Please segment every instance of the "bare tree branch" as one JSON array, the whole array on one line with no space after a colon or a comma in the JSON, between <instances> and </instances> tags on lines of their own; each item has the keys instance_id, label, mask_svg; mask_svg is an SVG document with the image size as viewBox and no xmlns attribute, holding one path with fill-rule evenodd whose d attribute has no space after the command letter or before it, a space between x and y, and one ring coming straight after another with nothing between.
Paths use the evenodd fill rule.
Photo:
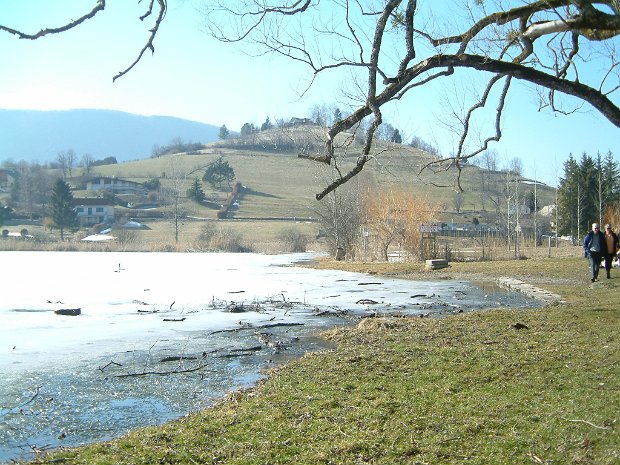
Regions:
<instances>
[{"instance_id":1,"label":"bare tree branch","mask_svg":"<svg viewBox=\"0 0 620 465\"><path fill-rule=\"evenodd\" d=\"M323 153L299 155L336 167L336 179L316 196L321 198L359 173L370 160L378 158L373 140L383 120L382 109L385 104L396 104L433 82L439 83L465 75L484 88L481 100L468 101L456 154L438 158L424 167L459 167L463 161L476 156L502 135L501 119L512 78L531 84L539 90L543 108L559 113L569 113L588 103L613 125L620 128L619 90L620 86L620 6L617 0L487 0L483 2L464 2L466 16L462 17L446 10L443 4L410 0L340 0L329 2L314 0L204 0L207 25L213 36L222 41L240 43L249 54L274 53L307 66L311 74L306 92L320 74L347 70L351 76L344 96L353 103L351 112L332 124L326 133ZM113 81L131 71L149 50L154 53L154 41L167 12L167 0L149 0L141 21L154 17L147 40L132 63L114 76ZM0 31L32 41L53 34L60 34L83 24L105 10L105 0L96 0L93 9L62 26L43 28L38 33L27 33L0 23ZM477 149L467 152L470 121L481 116L477 109L492 103L496 109L493 127ZM355 165L345 174L344 163L336 164L336 158L342 154L335 142L338 136L351 141L351 133L363 126L366 132ZM439 33L429 25L449 18L447 32ZM504 79L504 89L499 94L490 92L494 85ZM410 112L424 117L426 108L416 108L414 99Z\"/></svg>"},{"instance_id":2,"label":"bare tree branch","mask_svg":"<svg viewBox=\"0 0 620 465\"><path fill-rule=\"evenodd\" d=\"M95 6L88 12L77 19L68 21L66 24L56 27L47 27L42 29L36 33L29 33L1 24L0 25L0 30L16 36L21 39L34 40L40 39L50 35L60 34L75 28L94 18L98 14L105 10L106 0L97 0ZM145 44L138 54L135 60L127 67L118 73L113 77L113 81L128 73L140 62L147 50L150 50L154 54L154 41L160 26L164 19L167 9L167 0L150 0L148 6L147 11L139 18L142 22L153 13L156 3L158 10L154 25L149 31L149 36Z\"/></svg>"},{"instance_id":3,"label":"bare tree branch","mask_svg":"<svg viewBox=\"0 0 620 465\"><path fill-rule=\"evenodd\" d=\"M375 4L348 0L337 2L345 29L321 29L320 33L335 41L342 40L343 55L326 59L318 42L311 47L304 37L312 38L312 29L299 29L294 43L278 34L283 24L278 22L278 29L271 29L270 20L282 17L297 5L287 6L287 2L267 2L251 13L253 21L243 29L244 11L240 10L226 19L230 21L240 20L237 24L242 32L236 36L265 49L308 64L314 75L339 68L347 68L353 72L365 70L367 82L363 100L350 114L335 122L327 132L324 153L303 156L327 164L333 164L337 157L335 138L351 131L367 118L371 118L356 164L344 175L340 174L316 197L320 199L361 172L366 163L376 156L371 149L375 132L382 121L381 106L404 98L407 94L432 82L457 77L459 70L475 70L486 76L487 84L480 100L471 104L465 114L456 153L448 157L439 157L423 167L458 168L466 160L484 152L492 142L501 140L501 117L513 77L548 90L546 101L550 109L557 112L565 111L556 105L556 93L575 97L578 101L588 103L615 126L620 128L620 109L614 93L620 88L617 69L620 60L610 54L608 70L601 74L598 82L580 81L579 65L587 66L587 57L579 55L584 41L593 45L617 39L620 34L620 19L616 1L540 0L526 1L505 9L500 1L494 8L486 1L482 7L467 9L471 23L461 32L439 36L415 21L421 10L416 0L389 0ZM471 121L477 109L487 106L493 86L504 79L504 87L495 100L496 115L492 131L473 152L464 151ZM384 50L383 43L388 34L399 37L402 56L395 61L392 50ZM295 13L318 19L323 11L318 1ZM431 15L441 15L435 6L426 6ZM425 46L418 50L415 43L420 38ZM258 41L255 35L259 24L262 30ZM334 6L330 12L333 18L339 14ZM347 49L347 42L354 45Z\"/></svg>"}]
</instances>

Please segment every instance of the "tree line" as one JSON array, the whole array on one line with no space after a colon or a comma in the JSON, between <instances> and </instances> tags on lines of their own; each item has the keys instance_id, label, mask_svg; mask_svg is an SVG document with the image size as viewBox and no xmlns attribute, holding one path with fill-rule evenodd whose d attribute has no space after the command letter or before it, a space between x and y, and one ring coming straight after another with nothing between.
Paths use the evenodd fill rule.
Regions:
<instances>
[{"instance_id":1,"label":"tree line","mask_svg":"<svg viewBox=\"0 0 620 465\"><path fill-rule=\"evenodd\" d=\"M297 118L276 118L274 123L268 115L265 120L260 126L250 122L243 123L238 135L231 132L225 123L220 127L218 135L220 140L238 139L241 144L247 147L248 141L253 135L276 128L282 129L299 124L311 124L327 129L345 116L336 105L325 104L321 105L315 104L308 109L308 118L302 119L296 123ZM375 139L400 144L404 143L405 137L399 129L388 122L384 120L376 130ZM417 135L413 135L408 145L427 152L433 155L439 155L439 149L434 145L424 140ZM364 136L371 123L371 118L363 118L352 130L355 143L364 144ZM280 150L293 148L294 142L288 144L284 141L280 140L277 145Z\"/></svg>"},{"instance_id":2,"label":"tree line","mask_svg":"<svg viewBox=\"0 0 620 465\"><path fill-rule=\"evenodd\" d=\"M612 223L614 219L618 219L618 212L620 208L620 174L617 163L614 159L612 152L608 151L604 157L599 152L595 158L584 152L578 162L572 153L564 164L564 174L559 183L557 194L558 198L557 213L558 220L557 230L560 235L570 235L574 238L582 238L589 229L593 222L603 223L608 222ZM620 224L612 224L616 230Z\"/></svg>"}]
</instances>

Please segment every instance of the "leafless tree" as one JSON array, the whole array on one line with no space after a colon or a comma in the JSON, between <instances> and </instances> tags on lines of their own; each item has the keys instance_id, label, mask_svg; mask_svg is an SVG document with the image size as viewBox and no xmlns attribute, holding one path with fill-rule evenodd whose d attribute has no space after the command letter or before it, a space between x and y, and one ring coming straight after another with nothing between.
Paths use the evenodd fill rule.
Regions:
<instances>
[{"instance_id":1,"label":"leafless tree","mask_svg":"<svg viewBox=\"0 0 620 465\"><path fill-rule=\"evenodd\" d=\"M5 24L0 24L0 31L14 35L20 39L31 40L36 40L51 35L63 33L82 25L96 16L104 12L106 5L106 0L91 0L91 10L78 10L76 6L75 15L69 15L69 19L64 24L58 25L44 25L38 32L22 31ZM138 19L143 22L154 17L152 22L152 26L148 31L148 35L144 45L137 55L134 61L113 77L113 81L128 73L133 68L137 65L147 51L154 53L154 41L160 26L165 17L168 0L149 0L146 4L144 12ZM109 32L114 35L114 30ZM136 1L141 4L141 0Z\"/></svg>"},{"instance_id":2,"label":"leafless tree","mask_svg":"<svg viewBox=\"0 0 620 465\"><path fill-rule=\"evenodd\" d=\"M582 104L589 104L615 126L620 128L620 110L618 102L620 83L619 37L620 33L620 2L616 0L589 1L585 0L461 0L448 8L441 2L406 0L383 0L323 2L319 0L220 0L204 0L207 25L215 36L225 42L236 42L258 54L271 52L308 65L311 86L319 74L347 71L351 73L345 95L352 104L350 113L332 124L326 132L325 149L319 154L309 154L308 158L331 165L336 164L341 142L352 143L356 138L336 136L364 128L364 139L355 164L348 170L334 170L337 175L316 197L320 199L361 172L366 164L377 156L373 142L376 131L383 121L382 106L407 101L408 109L424 115L426 108L416 108L415 91L423 92L431 83L459 76L469 80L484 80L480 93L461 105L461 111L454 113L460 136L452 154L432 160L424 169L456 167L458 174L465 161L480 154L502 136L502 113L514 79L535 85L540 95L540 107L559 113L573 112ZM154 53L154 41L167 9L167 0L149 0L140 19L150 22L144 45L133 62L112 78L117 79L136 66L148 50ZM0 23L0 31L32 40L78 27L104 11L106 0L93 0L94 6L63 25L44 28L37 32L25 32ZM493 107L488 132L472 141L476 119L485 113L484 107ZM461 188L458 175L456 187ZM459 2L463 10L455 9Z\"/></svg>"},{"instance_id":3,"label":"leafless tree","mask_svg":"<svg viewBox=\"0 0 620 465\"><path fill-rule=\"evenodd\" d=\"M191 179L196 173L205 169L204 165L195 166L188 170L183 161L184 155L179 153L165 155L167 166L165 174L165 185L161 189L161 197L163 202L170 207L169 214L174 227L175 243L179 244L180 229L187 214L187 188Z\"/></svg>"},{"instance_id":4,"label":"leafless tree","mask_svg":"<svg viewBox=\"0 0 620 465\"><path fill-rule=\"evenodd\" d=\"M52 190L53 178L47 169L36 163L29 163L22 161L16 167L19 173L19 181L16 188L12 194L12 199L21 213L25 214L32 218L45 212L45 208Z\"/></svg>"},{"instance_id":5,"label":"leafless tree","mask_svg":"<svg viewBox=\"0 0 620 465\"><path fill-rule=\"evenodd\" d=\"M90 153L86 153L82 156L81 161L81 165L84 169L85 174L90 174L95 160L93 156L94 155L88 154Z\"/></svg>"},{"instance_id":6,"label":"leafless tree","mask_svg":"<svg viewBox=\"0 0 620 465\"><path fill-rule=\"evenodd\" d=\"M579 104L588 103L613 124L620 128L620 111L617 98L620 81L618 53L620 26L620 6L618 0L600 1L570 0L487 1L481 0L457 2L463 5L463 19L444 3L404 0L319 2L313 0L252 2L228 1L209 2L207 21L213 35L225 42L242 42L244 46L255 45L257 52L271 52L308 65L312 77L310 85L319 74L345 69L353 74L347 94L359 103L349 115L334 123L327 132L324 153L310 158L329 164L335 163L338 152L336 136L354 128L365 118L371 117L355 167L335 179L316 198L321 198L359 173L375 155L372 142L383 120L382 106L404 100L405 95L424 90L432 81L445 80L453 76L486 80L479 95L463 105L455 126L460 135L454 154L431 161L423 169L456 167L458 173L466 160L482 153L502 137L501 118L512 81L516 79L536 85L540 93L540 106L562 113L574 111ZM495 112L487 134L472 142L475 120L492 104ZM571 96L578 100L566 100L559 94ZM445 22L445 29L435 27ZM458 175L456 187L461 188ZM565 106L576 101L577 105Z\"/></svg>"},{"instance_id":7,"label":"leafless tree","mask_svg":"<svg viewBox=\"0 0 620 465\"><path fill-rule=\"evenodd\" d=\"M335 256L350 259L354 259L361 239L360 235L363 214L361 189L358 183L352 183L344 188L332 192L318 203L316 210L316 215L330 251Z\"/></svg>"}]
</instances>

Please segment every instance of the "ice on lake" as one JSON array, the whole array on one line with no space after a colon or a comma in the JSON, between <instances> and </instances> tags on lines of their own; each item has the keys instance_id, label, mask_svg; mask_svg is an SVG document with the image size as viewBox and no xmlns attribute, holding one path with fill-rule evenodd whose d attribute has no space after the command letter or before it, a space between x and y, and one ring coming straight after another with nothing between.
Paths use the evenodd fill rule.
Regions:
<instances>
[{"instance_id":1,"label":"ice on lake","mask_svg":"<svg viewBox=\"0 0 620 465\"><path fill-rule=\"evenodd\" d=\"M30 455L32 450L60 446L72 446L116 437L133 428L163 422L203 408L228 391L256 383L265 367L325 346L317 335L322 329L355 322L358 317L374 314L423 314L460 312L496 306L530 307L538 304L521 295L458 281L422 282L299 267L294 264L316 257L312 254L264 255L259 254L191 253L0 252L0 281L2 288L0 311L0 462ZM80 308L80 316L58 315L54 310Z\"/></svg>"}]
</instances>

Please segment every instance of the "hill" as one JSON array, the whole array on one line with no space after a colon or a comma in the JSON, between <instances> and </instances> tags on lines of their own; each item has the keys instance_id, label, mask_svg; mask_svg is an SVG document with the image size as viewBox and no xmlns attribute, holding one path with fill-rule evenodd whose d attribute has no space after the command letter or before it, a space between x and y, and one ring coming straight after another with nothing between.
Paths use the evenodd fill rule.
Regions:
<instances>
[{"instance_id":1,"label":"hill","mask_svg":"<svg viewBox=\"0 0 620 465\"><path fill-rule=\"evenodd\" d=\"M283 251L277 239L283 231L294 228L313 238L320 237L322 230L316 218L328 207L330 200L317 201L314 196L323 190L339 171L343 176L356 165L359 146L336 141L340 147L337 160L332 166L298 157L301 152L310 156L320 154L323 146L324 129L314 126L291 128L278 128L246 137L208 143L204 149L188 154L176 154L93 167L88 176L116 177L140 183L157 180L160 188L140 197L120 195L115 214L118 225L133 219L147 225L149 229L138 231L140 246L158 251L177 237L186 248L192 248L204 232L205 226L216 221L224 236L233 237L235 232L256 251ZM433 159L430 154L406 145L377 141L376 158L369 162L362 172L339 190L348 200L341 206L347 210L372 187L385 191L409 191L436 212L434 221L444 223L457 233L478 224L504 228L508 221L515 222L514 213L505 213L509 203L514 210L514 199L509 202L505 193L515 196L518 190L521 207L535 188L529 179L508 179L505 172L485 170L468 164L461 170L461 183L465 192L457 193L453 188L440 186L453 186L457 171L453 168L434 172L430 169L419 171ZM225 183L220 189L201 182L207 201L201 204L187 198L186 193L192 182L201 179L206 167L222 156L235 171L235 181L243 185L242 192L222 221L217 212L227 200L231 188ZM524 234L530 234L534 227L539 231L549 231L549 219L523 212L519 222ZM538 207L554 203L555 190L543 184L536 184ZM78 197L93 196L92 192L79 190L83 182L83 168L76 168L68 180ZM180 203L170 202L169 192L180 192ZM51 170L50 177L59 176L58 170ZM41 208L33 213L44 216L45 212ZM24 225L31 232L35 231L32 225ZM182 221L170 221L179 215ZM22 225L12 225L16 232ZM16 212L28 216L31 212Z\"/></svg>"},{"instance_id":2,"label":"hill","mask_svg":"<svg viewBox=\"0 0 620 465\"><path fill-rule=\"evenodd\" d=\"M84 109L80 110L52 111L10 110L0 109L0 161L9 159L44 162L53 161L59 152L73 149L79 158L87 152L97 159L114 156L119 162L146 158L150 156L155 145L163 146L178 138L186 142L208 143L218 139L219 127L189 120L164 116L145 116L117 111Z\"/></svg>"}]
</instances>

